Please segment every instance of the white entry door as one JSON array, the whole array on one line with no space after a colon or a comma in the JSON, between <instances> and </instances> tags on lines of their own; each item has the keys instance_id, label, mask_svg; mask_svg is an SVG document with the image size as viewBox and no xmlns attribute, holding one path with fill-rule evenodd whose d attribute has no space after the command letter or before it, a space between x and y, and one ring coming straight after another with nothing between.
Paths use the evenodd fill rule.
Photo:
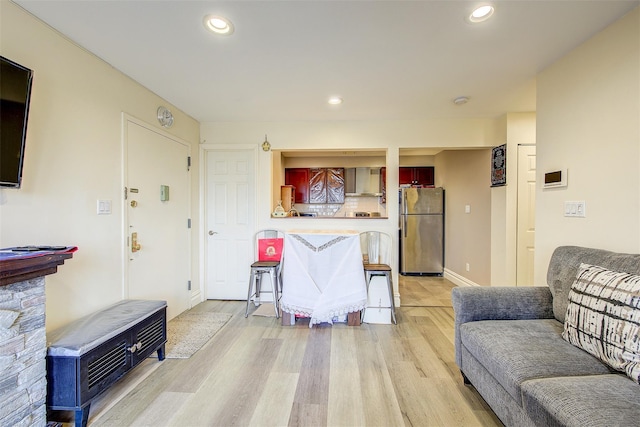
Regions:
<instances>
[{"instance_id":1,"label":"white entry door","mask_svg":"<svg viewBox=\"0 0 640 427\"><path fill-rule=\"evenodd\" d=\"M190 154L189 145L157 129L131 118L124 118L125 129L126 197L126 263L127 267L125 297L132 299L166 300L168 305L168 318L172 318L190 307L190 249L189 208L190 204L188 158Z\"/></svg>"},{"instance_id":2,"label":"white entry door","mask_svg":"<svg viewBox=\"0 0 640 427\"><path fill-rule=\"evenodd\" d=\"M532 286L534 283L534 258L535 236L535 204L536 170L536 147L520 145L518 149L518 194L517 198L518 202L517 223L517 259L516 274L517 286Z\"/></svg>"},{"instance_id":3,"label":"white entry door","mask_svg":"<svg viewBox=\"0 0 640 427\"><path fill-rule=\"evenodd\" d=\"M255 149L239 150L213 149L205 151L206 166L205 170L206 202L206 293L207 299L241 300L246 299L250 269L253 258L253 241L255 230Z\"/></svg>"}]
</instances>

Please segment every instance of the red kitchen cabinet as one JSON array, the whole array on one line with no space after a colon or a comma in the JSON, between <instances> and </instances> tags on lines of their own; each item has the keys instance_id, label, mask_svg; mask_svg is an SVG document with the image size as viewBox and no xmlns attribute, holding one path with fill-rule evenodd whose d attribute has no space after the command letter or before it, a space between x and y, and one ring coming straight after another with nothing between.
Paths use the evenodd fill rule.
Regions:
<instances>
[{"instance_id":1,"label":"red kitchen cabinet","mask_svg":"<svg viewBox=\"0 0 640 427\"><path fill-rule=\"evenodd\" d=\"M381 203L386 203L386 167L382 167L381 170L381 178L380 187L382 195L381 199Z\"/></svg>"},{"instance_id":2,"label":"red kitchen cabinet","mask_svg":"<svg viewBox=\"0 0 640 427\"><path fill-rule=\"evenodd\" d=\"M291 185L295 187L295 203L309 203L309 169L305 168L287 168L285 171L285 185Z\"/></svg>"},{"instance_id":3,"label":"red kitchen cabinet","mask_svg":"<svg viewBox=\"0 0 640 427\"><path fill-rule=\"evenodd\" d=\"M434 167L430 166L424 167L399 167L399 185L408 184L426 187L435 185L434 174Z\"/></svg>"}]
</instances>

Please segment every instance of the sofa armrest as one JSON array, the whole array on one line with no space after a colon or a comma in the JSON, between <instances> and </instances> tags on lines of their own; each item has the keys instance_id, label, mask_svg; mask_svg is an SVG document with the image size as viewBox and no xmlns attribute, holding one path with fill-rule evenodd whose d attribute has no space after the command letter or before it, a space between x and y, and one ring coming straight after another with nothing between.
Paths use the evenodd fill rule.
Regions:
<instances>
[{"instance_id":1,"label":"sofa armrest","mask_svg":"<svg viewBox=\"0 0 640 427\"><path fill-rule=\"evenodd\" d=\"M461 368L460 338L459 329L461 325L468 322L486 320L553 319L553 300L549 287L467 287L463 288L457 287L452 290L452 303L455 315L455 350L456 362Z\"/></svg>"}]
</instances>

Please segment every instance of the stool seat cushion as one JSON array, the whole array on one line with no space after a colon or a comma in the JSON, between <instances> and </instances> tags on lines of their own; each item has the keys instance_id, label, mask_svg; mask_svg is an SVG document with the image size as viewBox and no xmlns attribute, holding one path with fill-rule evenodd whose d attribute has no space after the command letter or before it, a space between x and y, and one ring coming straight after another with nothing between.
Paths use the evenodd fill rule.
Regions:
<instances>
[{"instance_id":1,"label":"stool seat cushion","mask_svg":"<svg viewBox=\"0 0 640 427\"><path fill-rule=\"evenodd\" d=\"M66 356L77 357L82 355L101 344L116 336L153 314L168 306L166 301L140 300L124 300L82 318L47 334L48 348L48 356Z\"/></svg>"}]
</instances>

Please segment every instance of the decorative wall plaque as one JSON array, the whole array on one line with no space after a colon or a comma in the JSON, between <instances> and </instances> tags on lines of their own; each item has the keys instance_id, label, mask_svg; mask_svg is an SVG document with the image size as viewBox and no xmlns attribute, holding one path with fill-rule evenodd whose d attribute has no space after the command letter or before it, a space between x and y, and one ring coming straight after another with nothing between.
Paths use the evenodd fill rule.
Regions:
<instances>
[{"instance_id":1,"label":"decorative wall plaque","mask_svg":"<svg viewBox=\"0 0 640 427\"><path fill-rule=\"evenodd\" d=\"M502 186L506 185L506 144L493 148L491 157L492 161L491 168L491 186L493 187Z\"/></svg>"}]
</instances>

